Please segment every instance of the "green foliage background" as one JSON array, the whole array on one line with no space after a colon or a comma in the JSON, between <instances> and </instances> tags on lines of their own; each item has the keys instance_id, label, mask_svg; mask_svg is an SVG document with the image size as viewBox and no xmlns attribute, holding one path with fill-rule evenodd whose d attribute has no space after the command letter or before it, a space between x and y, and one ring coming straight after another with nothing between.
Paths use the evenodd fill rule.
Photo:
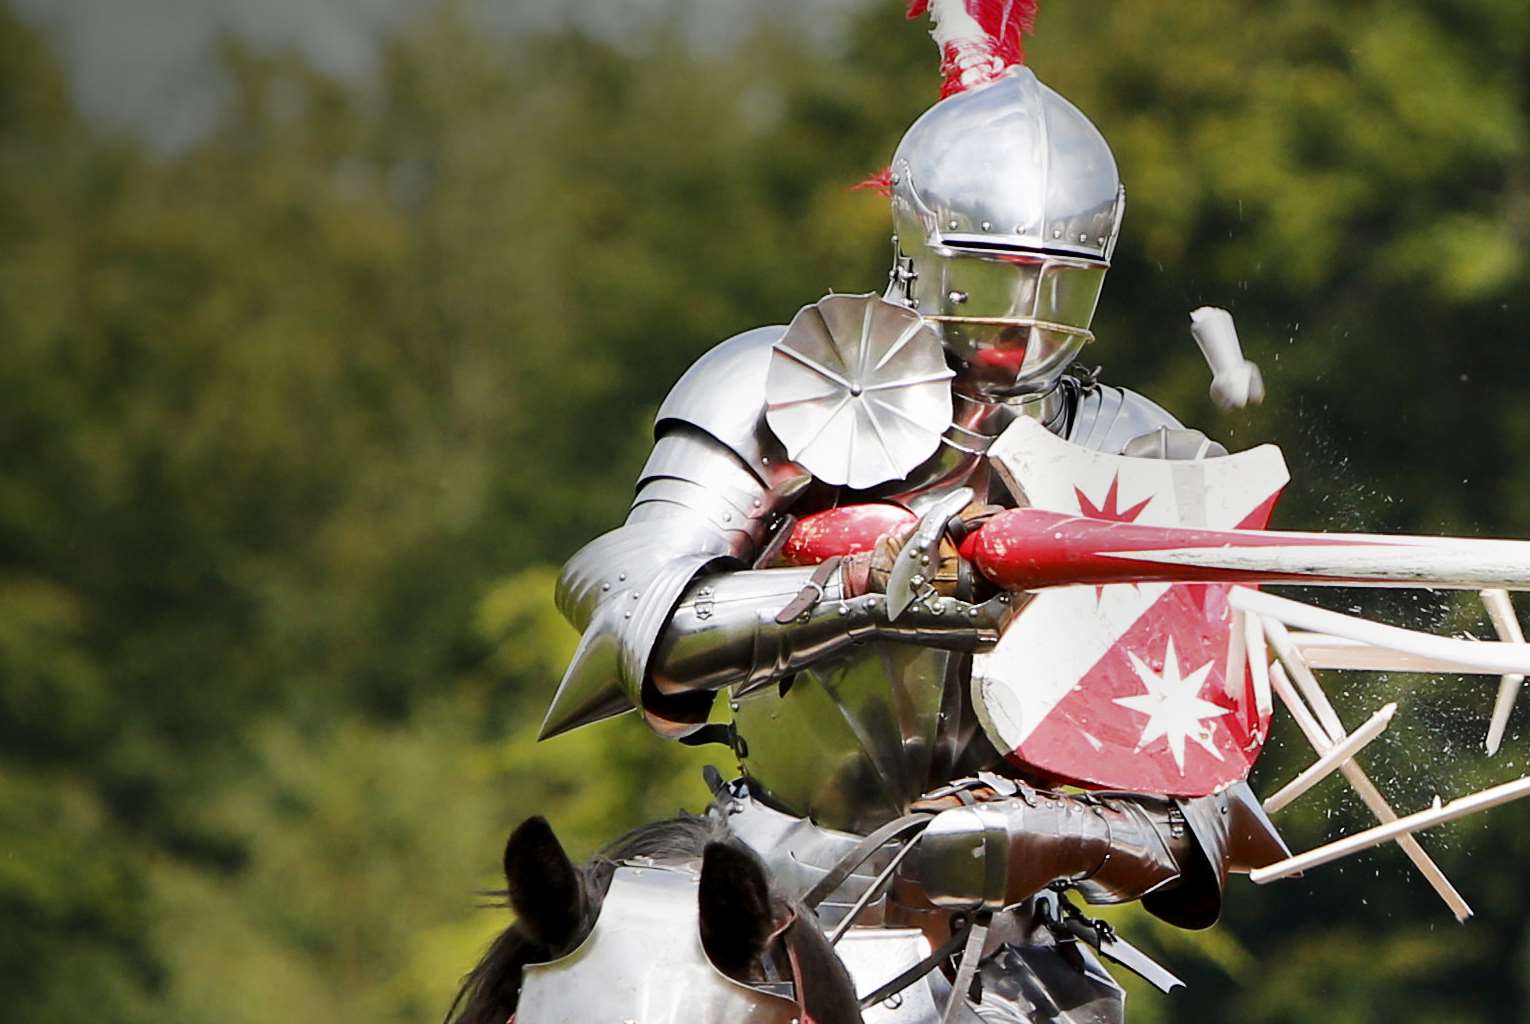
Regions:
<instances>
[{"instance_id":1,"label":"green foliage background","mask_svg":"<svg viewBox=\"0 0 1530 1024\"><path fill-rule=\"evenodd\" d=\"M501 916L475 907L509 826L542 811L581 853L629 825L701 803L700 754L663 745L627 719L537 747L531 736L574 640L550 605L556 564L622 515L657 401L690 360L731 332L785 318L826 291L876 288L887 260L885 206L846 187L877 168L935 90L933 48L891 0L876 0L828 47L765 15L725 54L686 48L680 12L620 46L569 32L498 39L449 6L423 13L389 39L375 88L334 82L297 59L225 47L235 98L213 134L182 153L158 156L79 117L49 46L0 9L0 1020L228 1024L306 1019L376 1023L435 1019ZM1114 143L1132 201L1090 359L1237 447L1271 439L1284 447L1295 477L1279 525L1529 535L1530 373L1530 8L1520 0L1055 1L1030 47L1037 72L1094 117ZM1530 813L1514 807L1425 840L1480 912L1459 928L1392 849L1265 890L1235 880L1224 924L1189 936L1126 913L1124 926L1193 982L1169 1000L1134 990L1134 1020L1497 1021L1530 1018ZM1383 786L1407 809L1524 769L1523 709L1496 764L1478 758L1493 680L1346 680L1342 703L1355 721L1387 696L1402 701L1401 721L1370 757ZM1225 418L1211 409L1185 313L1205 301L1232 307L1272 396L1257 412ZM1333 782L1281 819L1296 847L1366 822ZM1467 602L1326 596L1437 629L1485 630ZM1266 788L1289 777L1305 756L1283 722L1255 780Z\"/></svg>"}]
</instances>

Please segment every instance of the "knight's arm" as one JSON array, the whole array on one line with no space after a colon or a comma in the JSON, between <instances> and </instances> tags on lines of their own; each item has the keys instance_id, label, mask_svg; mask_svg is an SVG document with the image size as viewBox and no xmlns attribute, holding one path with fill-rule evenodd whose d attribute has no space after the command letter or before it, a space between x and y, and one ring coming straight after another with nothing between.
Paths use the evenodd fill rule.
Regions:
<instances>
[{"instance_id":1,"label":"knight's arm","mask_svg":"<svg viewBox=\"0 0 1530 1024\"><path fill-rule=\"evenodd\" d=\"M636 707L659 733L682 738L704 724L716 689L733 684L758 685L781 678L869 636L965 648L996 639L996 622L972 619L967 606L948 601L942 611L921 610L888 624L880 595L852 596L843 572L801 568L749 569L778 518L812 479L804 469L792 463L764 421L764 386L771 347L783 329L765 328L736 337L708 353L683 376L659 410L656 447L641 474L627 522L583 547L564 567L557 588L558 607L583 635L542 728L544 737ZM780 614L803 594L813 599L788 617Z\"/></svg>"}]
</instances>

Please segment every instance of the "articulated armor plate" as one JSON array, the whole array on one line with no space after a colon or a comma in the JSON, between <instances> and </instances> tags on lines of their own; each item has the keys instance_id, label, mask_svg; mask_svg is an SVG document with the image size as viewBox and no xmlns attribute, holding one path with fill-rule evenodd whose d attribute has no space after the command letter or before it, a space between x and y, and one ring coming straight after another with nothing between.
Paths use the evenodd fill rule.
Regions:
<instances>
[{"instance_id":1,"label":"articulated armor plate","mask_svg":"<svg viewBox=\"0 0 1530 1024\"><path fill-rule=\"evenodd\" d=\"M790 457L824 483L862 489L900 478L926 460L937 448L952 415L951 376L937 334L929 324L905 306L870 296L831 295L801 310L774 348L767 383L767 424L787 448Z\"/></svg>"},{"instance_id":2,"label":"articulated armor plate","mask_svg":"<svg viewBox=\"0 0 1530 1024\"><path fill-rule=\"evenodd\" d=\"M764 328L732 338L702 358L679 382L659 410L656 447L639 480L635 499L626 523L586 545L565 564L556 592L558 608L583 636L541 728L543 738L637 707L660 733L679 738L704 724L712 697L697 693L666 701L645 690L651 653L683 592L706 566L747 566L770 529L773 519L811 479L805 470L790 462L761 417L761 399L772 345L783 329Z\"/></svg>"},{"instance_id":3,"label":"articulated armor plate","mask_svg":"<svg viewBox=\"0 0 1530 1024\"><path fill-rule=\"evenodd\" d=\"M794 1000L736 982L716 969L707 958L701 942L697 904L698 874L661 864L617 867L592 931L576 950L555 961L526 966L516 1016L549 1024L586 1024L593 1021L641 1021L645 1024L675 1024L700 1020L740 1022L744 1024L795 1024L801 1016Z\"/></svg>"}]
</instances>

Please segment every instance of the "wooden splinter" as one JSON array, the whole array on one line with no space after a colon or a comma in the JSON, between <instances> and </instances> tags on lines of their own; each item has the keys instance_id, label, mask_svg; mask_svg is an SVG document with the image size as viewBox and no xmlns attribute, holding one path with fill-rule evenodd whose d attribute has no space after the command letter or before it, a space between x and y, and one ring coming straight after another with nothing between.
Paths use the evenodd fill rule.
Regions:
<instances>
[{"instance_id":1,"label":"wooden splinter","mask_svg":"<svg viewBox=\"0 0 1530 1024\"><path fill-rule=\"evenodd\" d=\"M1282 658L1268 668L1272 688L1286 706L1313 748L1321 756L1345 738L1342 726L1314 678L1309 681L1321 707L1327 708L1325 717L1337 725L1336 736L1326 730L1307 707L1288 677L1286 659ZM1413 836L1405 834L1396 838L1399 846L1450 909L1459 922L1473 915L1471 908ZM1351 786L1379 821L1386 824L1396 820L1398 816L1356 761L1348 760L1339 769ZM1286 648L1297 671L1305 669L1310 678L1311 672L1288 641L1288 634L1279 622L1260 620L1279 658L1281 652L1275 634L1287 640Z\"/></svg>"}]
</instances>

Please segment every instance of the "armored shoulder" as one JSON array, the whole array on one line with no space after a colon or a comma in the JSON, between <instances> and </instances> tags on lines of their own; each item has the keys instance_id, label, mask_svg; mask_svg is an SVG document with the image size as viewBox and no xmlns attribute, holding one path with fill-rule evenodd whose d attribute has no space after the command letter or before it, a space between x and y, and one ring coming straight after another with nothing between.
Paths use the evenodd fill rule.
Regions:
<instances>
[{"instance_id":1,"label":"armored shoulder","mask_svg":"<svg viewBox=\"0 0 1530 1024\"><path fill-rule=\"evenodd\" d=\"M658 439L683 426L698 429L723 444L768 485L775 481L787 460L785 450L765 423L766 383L773 345L784 335L786 328L778 325L758 328L729 338L700 357L680 378L659 408L654 429Z\"/></svg>"},{"instance_id":2,"label":"armored shoulder","mask_svg":"<svg viewBox=\"0 0 1530 1024\"><path fill-rule=\"evenodd\" d=\"M634 501L624 524L590 542L565 563L555 594L560 610L584 635L544 723L545 736L637 706L643 708L650 723L668 735L682 735L704 721L709 698L692 700L689 707L657 709L645 690L649 657L683 590L697 574L713 564L749 565L779 515L811 477L789 460L764 421L765 385L772 345L784 329L770 326L738 335L706 353L685 373L662 404L656 421L654 449L638 478Z\"/></svg>"},{"instance_id":3,"label":"armored shoulder","mask_svg":"<svg viewBox=\"0 0 1530 1024\"><path fill-rule=\"evenodd\" d=\"M1104 385L1099 385L1081 394L1077 400L1068 435L1070 441L1095 450L1144 457L1188 459L1226 455L1226 449L1198 430L1188 429L1175 417L1147 397L1127 389Z\"/></svg>"}]
</instances>

